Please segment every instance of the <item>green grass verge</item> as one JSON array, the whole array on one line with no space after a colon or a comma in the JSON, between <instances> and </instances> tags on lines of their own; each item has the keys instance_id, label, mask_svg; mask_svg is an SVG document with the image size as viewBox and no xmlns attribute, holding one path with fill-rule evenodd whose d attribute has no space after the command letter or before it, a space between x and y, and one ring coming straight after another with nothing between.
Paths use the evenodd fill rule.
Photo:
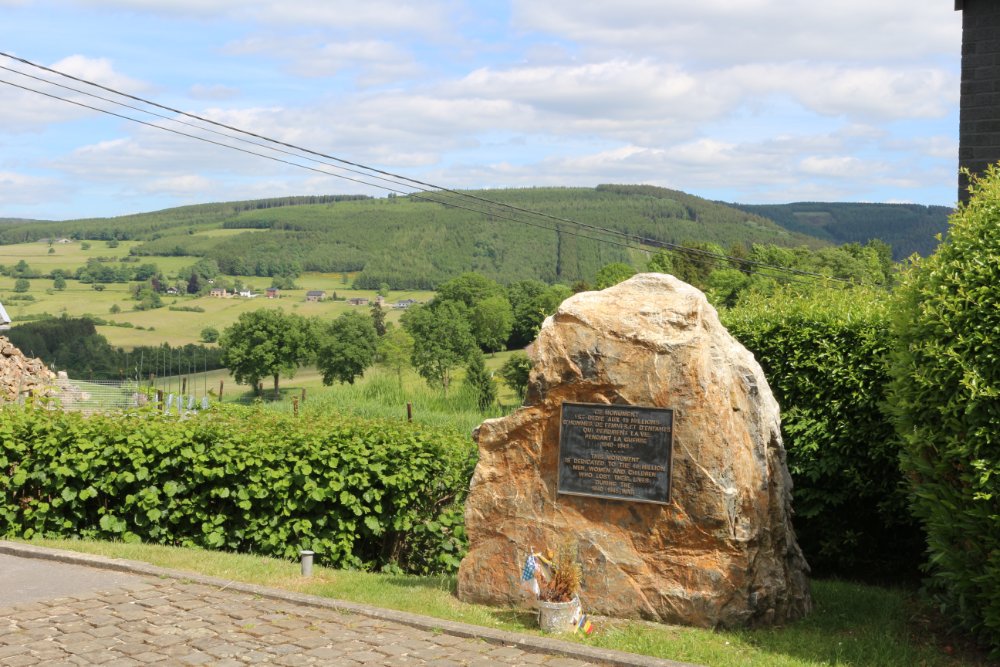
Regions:
<instances>
[{"instance_id":1,"label":"green grass verge","mask_svg":"<svg viewBox=\"0 0 1000 667\"><path fill-rule=\"evenodd\" d=\"M952 649L915 621L916 604L909 593L843 582L816 581L812 584L816 609L809 617L785 627L762 630L716 631L662 625L645 622L597 619L595 632L589 637L567 636L569 640L607 648L706 665L725 667L749 665L792 667L827 665L927 667L988 664L973 655L948 655ZM298 564L264 557L152 545L63 540L35 539L31 544L139 561L163 567L337 599L353 601L455 621L537 635L533 615L525 610L492 608L461 603L454 595L455 578L446 576L418 577L315 568L311 580L298 576Z\"/></svg>"}]
</instances>

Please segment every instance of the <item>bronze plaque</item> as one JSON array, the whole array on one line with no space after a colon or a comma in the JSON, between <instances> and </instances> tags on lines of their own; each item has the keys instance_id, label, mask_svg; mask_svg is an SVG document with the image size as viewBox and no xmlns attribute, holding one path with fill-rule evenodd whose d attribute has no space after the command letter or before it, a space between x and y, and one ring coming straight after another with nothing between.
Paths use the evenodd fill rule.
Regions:
<instances>
[{"instance_id":1,"label":"bronze plaque","mask_svg":"<svg viewBox=\"0 0 1000 667\"><path fill-rule=\"evenodd\" d=\"M562 404L559 449L558 493L664 504L670 503L670 491L673 414L671 409L621 405L564 403Z\"/></svg>"}]
</instances>

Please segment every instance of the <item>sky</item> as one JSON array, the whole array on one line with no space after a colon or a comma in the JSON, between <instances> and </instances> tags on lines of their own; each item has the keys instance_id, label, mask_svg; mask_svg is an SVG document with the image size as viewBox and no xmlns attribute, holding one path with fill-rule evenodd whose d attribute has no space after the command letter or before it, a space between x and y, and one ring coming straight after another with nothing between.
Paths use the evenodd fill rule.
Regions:
<instances>
[{"instance_id":1,"label":"sky","mask_svg":"<svg viewBox=\"0 0 1000 667\"><path fill-rule=\"evenodd\" d=\"M318 152L449 188L593 186L603 183L649 183L729 202L860 201L953 205L956 199L961 18L950 0L839 0L833 3L780 0L285 0L0 0L0 51L155 102ZM199 141L3 84L0 88L0 217L62 219L129 214L189 204L294 195L360 193L385 197L387 190ZM111 105L21 74L84 86L0 56L0 79L261 153L257 148L176 124L172 112L164 119ZM292 161L326 171L336 170L297 158Z\"/></svg>"}]
</instances>

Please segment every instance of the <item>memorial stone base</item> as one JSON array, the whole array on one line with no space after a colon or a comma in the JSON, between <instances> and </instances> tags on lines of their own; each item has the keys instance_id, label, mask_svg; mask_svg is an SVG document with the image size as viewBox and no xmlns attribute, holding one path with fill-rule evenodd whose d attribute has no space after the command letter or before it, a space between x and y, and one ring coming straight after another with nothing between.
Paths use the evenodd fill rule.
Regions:
<instances>
[{"instance_id":1,"label":"memorial stone base","mask_svg":"<svg viewBox=\"0 0 1000 667\"><path fill-rule=\"evenodd\" d=\"M791 485L780 435L779 409L753 356L728 334L701 292L671 276L644 273L610 289L571 296L543 325L532 351L534 363L526 406L506 418L485 421L476 432L480 455L465 510L470 549L459 570L458 596L463 600L498 605L523 604L526 594L519 578L527 554L555 548L568 538L577 544L583 571L582 603L586 612L708 627L779 624L805 615L811 607L806 565L791 526Z\"/></svg>"}]
</instances>

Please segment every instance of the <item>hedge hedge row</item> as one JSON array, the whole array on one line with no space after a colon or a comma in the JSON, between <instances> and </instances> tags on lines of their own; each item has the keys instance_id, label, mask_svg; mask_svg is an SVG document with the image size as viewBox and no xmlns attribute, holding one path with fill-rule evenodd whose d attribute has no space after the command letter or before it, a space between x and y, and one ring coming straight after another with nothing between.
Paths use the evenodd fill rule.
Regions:
<instances>
[{"instance_id":1,"label":"hedge hedge row","mask_svg":"<svg viewBox=\"0 0 1000 667\"><path fill-rule=\"evenodd\" d=\"M953 216L948 236L934 255L913 265L899 291L894 324L899 340L892 396L904 442L902 462L913 487L913 508L928 533L930 587L950 617L988 643L1000 659L1000 168L991 167L986 177L972 181L970 202Z\"/></svg>"},{"instance_id":2,"label":"hedge hedge row","mask_svg":"<svg viewBox=\"0 0 1000 667\"><path fill-rule=\"evenodd\" d=\"M409 572L438 572L456 569L465 547L461 508L474 462L474 448L468 437L451 431L383 421L329 416L300 418L247 408L216 408L191 419L165 418L154 413L90 416L41 409L9 407L0 412L0 532L11 535L75 536L197 546L294 558L302 547L314 550L319 561L332 566L365 568L396 567Z\"/></svg>"},{"instance_id":3,"label":"hedge hedge row","mask_svg":"<svg viewBox=\"0 0 1000 667\"><path fill-rule=\"evenodd\" d=\"M782 432L794 485L793 494L794 524L799 541L815 574L832 575L872 581L915 579L924 554L923 535L907 506L907 490L898 462L900 442L884 409L890 378L890 351L893 346L885 294L860 290L830 290L808 295L775 295L750 301L721 315L727 327L757 358L782 409Z\"/></svg>"}]
</instances>

